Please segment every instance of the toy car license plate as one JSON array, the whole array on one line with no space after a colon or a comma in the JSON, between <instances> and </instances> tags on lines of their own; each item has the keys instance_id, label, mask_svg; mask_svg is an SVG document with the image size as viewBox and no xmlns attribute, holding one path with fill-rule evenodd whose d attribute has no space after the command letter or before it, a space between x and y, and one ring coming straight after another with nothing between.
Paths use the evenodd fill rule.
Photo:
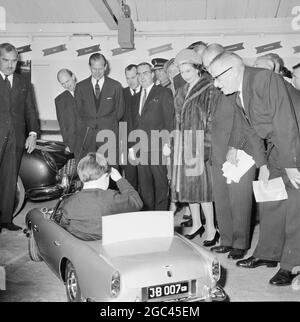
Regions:
<instances>
[{"instance_id":1,"label":"toy car license plate","mask_svg":"<svg viewBox=\"0 0 300 322\"><path fill-rule=\"evenodd\" d=\"M188 293L189 291L189 283L186 281L182 282L175 283L162 285L153 286L148 288L148 299L152 299L157 298L171 296L184 293Z\"/></svg>"}]
</instances>

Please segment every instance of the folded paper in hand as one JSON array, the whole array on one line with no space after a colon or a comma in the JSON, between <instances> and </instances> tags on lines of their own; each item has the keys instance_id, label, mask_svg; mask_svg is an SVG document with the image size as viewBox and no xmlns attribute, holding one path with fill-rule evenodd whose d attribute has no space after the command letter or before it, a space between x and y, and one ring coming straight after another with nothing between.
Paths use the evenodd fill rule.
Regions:
<instances>
[{"instance_id":1,"label":"folded paper in hand","mask_svg":"<svg viewBox=\"0 0 300 322\"><path fill-rule=\"evenodd\" d=\"M272 179L268 181L267 185L265 185L263 181L253 181L253 189L256 201L257 202L276 201L281 200L288 199L288 196L285 187L284 183L281 177L273 179Z\"/></svg>"},{"instance_id":2,"label":"folded paper in hand","mask_svg":"<svg viewBox=\"0 0 300 322\"><path fill-rule=\"evenodd\" d=\"M224 163L222 168L223 174L226 178L237 183L239 182L241 177L255 164L253 158L242 150L238 150L237 152L237 156L238 162L237 166L233 165L231 162L227 161Z\"/></svg>"}]
</instances>

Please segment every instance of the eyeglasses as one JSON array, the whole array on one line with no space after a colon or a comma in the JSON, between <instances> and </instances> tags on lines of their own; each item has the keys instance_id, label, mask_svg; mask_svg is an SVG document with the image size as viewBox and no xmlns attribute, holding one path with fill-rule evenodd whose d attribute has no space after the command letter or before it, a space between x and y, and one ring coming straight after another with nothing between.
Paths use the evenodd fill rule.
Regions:
<instances>
[{"instance_id":1,"label":"eyeglasses","mask_svg":"<svg viewBox=\"0 0 300 322\"><path fill-rule=\"evenodd\" d=\"M234 67L232 67L232 66L228 68L224 71L218 75L214 77L212 77L213 82L214 81L227 72Z\"/></svg>"}]
</instances>

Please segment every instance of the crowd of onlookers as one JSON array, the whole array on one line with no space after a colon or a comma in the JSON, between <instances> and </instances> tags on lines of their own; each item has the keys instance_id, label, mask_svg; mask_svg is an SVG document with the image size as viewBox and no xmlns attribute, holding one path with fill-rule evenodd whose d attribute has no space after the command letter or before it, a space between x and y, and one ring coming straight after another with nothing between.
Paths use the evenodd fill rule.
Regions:
<instances>
[{"instance_id":1,"label":"crowd of onlookers","mask_svg":"<svg viewBox=\"0 0 300 322\"><path fill-rule=\"evenodd\" d=\"M83 184L83 189L65 200L62 206L61 224L78 237L88 240L101 238L101 216L120 212L142 210L173 210L174 214L183 213L186 220L182 222L181 233L190 240L207 232L203 245L218 253L228 253L228 259L237 260L238 267L255 268L259 266L276 267L280 262L280 270L269 280L272 285L290 285L295 275L293 268L300 265L300 217L299 213L300 153L299 113L300 109L300 64L294 65L292 72L286 68L283 61L277 54L271 53L258 57L254 63L254 67L245 65L243 59L235 53L227 51L219 44L207 44L199 41L180 51L175 57L170 59L156 58L149 62L132 63L125 68L125 75L128 87L122 88L121 84L107 75L108 63L104 55L96 53L89 56L90 76L78 83L73 72L67 69L58 70L57 78L65 91L55 98L57 117L66 149L73 153L78 164L77 173ZM260 179L267 187L269 180L282 177L289 199L254 204L252 182ZM241 150L251 156L255 163L236 183L223 177L222 167L225 161L238 165L238 155ZM33 120L27 128L29 135L26 145L30 152L34 148L37 130L35 126L36 116L30 114L30 102L23 96L26 124L31 116ZM251 243L250 227L253 216L259 216L259 240L253 255L243 260ZM4 57L10 54L15 58L15 51L7 45L0 47L0 85L6 81L5 75L15 75L13 69L6 71ZM5 158L0 158L0 176L4 176ZM7 132L5 150L9 147L11 128ZM90 223L80 227L84 219ZM1 220L5 225L13 223ZM124 133L121 124L126 125Z\"/></svg>"}]
</instances>

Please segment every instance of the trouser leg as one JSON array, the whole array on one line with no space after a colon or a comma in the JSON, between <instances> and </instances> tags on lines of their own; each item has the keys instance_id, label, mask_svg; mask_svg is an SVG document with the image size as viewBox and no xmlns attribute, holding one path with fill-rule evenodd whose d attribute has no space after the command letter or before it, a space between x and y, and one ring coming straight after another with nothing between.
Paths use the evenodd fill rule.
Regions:
<instances>
[{"instance_id":1,"label":"trouser leg","mask_svg":"<svg viewBox=\"0 0 300 322\"><path fill-rule=\"evenodd\" d=\"M232 246L233 242L233 227L232 216L229 197L228 186L226 183L226 179L222 173L221 167L218 163L213 160L212 164L213 184L213 193L214 197L216 214L217 224L219 229L221 241L221 245L226 246Z\"/></svg>"},{"instance_id":2,"label":"trouser leg","mask_svg":"<svg viewBox=\"0 0 300 322\"><path fill-rule=\"evenodd\" d=\"M168 197L169 199L169 190L167 173L167 169L165 165L152 165L151 168L152 175L154 180L154 188L155 200L154 204L155 210L167 210L168 208L169 202Z\"/></svg>"},{"instance_id":3,"label":"trouser leg","mask_svg":"<svg viewBox=\"0 0 300 322\"><path fill-rule=\"evenodd\" d=\"M281 268L291 271L295 266L300 266L300 191L292 188L288 192L287 209L285 231L285 241L280 262Z\"/></svg>"},{"instance_id":4,"label":"trouser leg","mask_svg":"<svg viewBox=\"0 0 300 322\"><path fill-rule=\"evenodd\" d=\"M143 208L145 210L154 210L155 208L155 198L154 183L154 179L152 175L151 167L147 165L139 165L137 166L138 172L139 192L144 205Z\"/></svg>"},{"instance_id":5,"label":"trouser leg","mask_svg":"<svg viewBox=\"0 0 300 322\"><path fill-rule=\"evenodd\" d=\"M254 165L253 167L249 169L247 173L240 179L239 183L232 183L228 186L231 209L233 221L233 247L240 249L248 249L250 244L250 231L252 211L253 193L252 183L255 178L256 169Z\"/></svg>"}]
</instances>

